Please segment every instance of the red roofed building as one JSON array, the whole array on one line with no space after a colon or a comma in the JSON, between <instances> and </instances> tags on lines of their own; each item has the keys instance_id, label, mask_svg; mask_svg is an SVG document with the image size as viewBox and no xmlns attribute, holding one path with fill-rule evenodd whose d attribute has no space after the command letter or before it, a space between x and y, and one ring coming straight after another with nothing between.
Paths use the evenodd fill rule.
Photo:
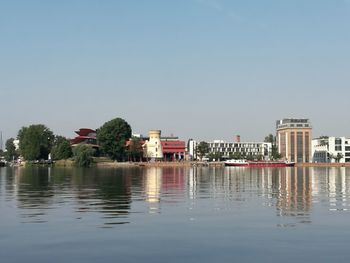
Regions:
<instances>
[{"instance_id":1,"label":"red roofed building","mask_svg":"<svg viewBox=\"0 0 350 263\"><path fill-rule=\"evenodd\" d=\"M167 137L163 138L161 138L161 143L163 152L164 160L167 161L183 160L185 159L185 155L186 147L185 141L178 140L177 138Z\"/></svg>"},{"instance_id":2,"label":"red roofed building","mask_svg":"<svg viewBox=\"0 0 350 263\"><path fill-rule=\"evenodd\" d=\"M186 155L186 145L185 141L180 140L176 137L170 136L172 137L160 137L160 141L161 147L159 147L159 148L162 153L162 159L165 161L171 161L184 160ZM148 150L147 147L147 143L150 139L150 137L144 137L141 135L138 137L139 141L142 146L144 150L144 158L148 158L147 155ZM126 142L126 146L128 150L129 149L132 143L131 139Z\"/></svg>"},{"instance_id":3,"label":"red roofed building","mask_svg":"<svg viewBox=\"0 0 350 263\"><path fill-rule=\"evenodd\" d=\"M76 146L79 144L87 144L92 146L93 148L98 149L99 147L97 144L96 135L96 131L88 128L80 128L79 131L75 131L75 134L76 132L78 136L77 136L73 139L70 140L70 143L72 147Z\"/></svg>"}]
</instances>

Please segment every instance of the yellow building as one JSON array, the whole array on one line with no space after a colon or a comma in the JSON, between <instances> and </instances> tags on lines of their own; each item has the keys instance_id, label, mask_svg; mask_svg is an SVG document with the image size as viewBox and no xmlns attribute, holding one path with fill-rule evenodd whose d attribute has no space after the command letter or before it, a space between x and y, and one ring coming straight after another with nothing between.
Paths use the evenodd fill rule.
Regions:
<instances>
[{"instance_id":1,"label":"yellow building","mask_svg":"<svg viewBox=\"0 0 350 263\"><path fill-rule=\"evenodd\" d=\"M284 119L276 121L276 135L278 150L282 157L287 160L293 162L302 163L307 163L312 161L311 152L312 127L308 119Z\"/></svg>"}]
</instances>

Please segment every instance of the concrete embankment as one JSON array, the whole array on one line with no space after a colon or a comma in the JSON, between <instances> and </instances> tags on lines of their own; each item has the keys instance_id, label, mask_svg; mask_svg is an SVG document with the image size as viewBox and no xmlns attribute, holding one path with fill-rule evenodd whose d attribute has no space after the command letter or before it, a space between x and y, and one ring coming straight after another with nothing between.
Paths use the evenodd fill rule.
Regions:
<instances>
[{"instance_id":1,"label":"concrete embankment","mask_svg":"<svg viewBox=\"0 0 350 263\"><path fill-rule=\"evenodd\" d=\"M299 167L326 167L324 168L331 167L350 167L350 163L298 163L294 166Z\"/></svg>"},{"instance_id":2,"label":"concrete embankment","mask_svg":"<svg viewBox=\"0 0 350 263\"><path fill-rule=\"evenodd\" d=\"M175 162L177 161L171 162L161 161L159 162L104 162L96 163L97 168L98 167L185 167L202 166L219 167L223 167L225 163L221 162L199 162L183 161Z\"/></svg>"}]
</instances>

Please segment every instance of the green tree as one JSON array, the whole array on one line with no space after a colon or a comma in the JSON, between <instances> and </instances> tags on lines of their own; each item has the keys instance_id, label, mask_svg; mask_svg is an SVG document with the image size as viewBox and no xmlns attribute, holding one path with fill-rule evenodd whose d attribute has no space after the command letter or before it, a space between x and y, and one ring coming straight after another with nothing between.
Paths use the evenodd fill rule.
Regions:
<instances>
[{"instance_id":1,"label":"green tree","mask_svg":"<svg viewBox=\"0 0 350 263\"><path fill-rule=\"evenodd\" d=\"M232 154L230 154L230 159L234 159L237 160L242 159L242 154L239 152L235 152Z\"/></svg>"},{"instance_id":2,"label":"green tree","mask_svg":"<svg viewBox=\"0 0 350 263\"><path fill-rule=\"evenodd\" d=\"M276 142L276 136L274 136L271 134L269 134L269 135L265 137L264 142L271 143L272 145L270 157L273 160L277 160L281 158L282 157L278 150Z\"/></svg>"},{"instance_id":3,"label":"green tree","mask_svg":"<svg viewBox=\"0 0 350 263\"><path fill-rule=\"evenodd\" d=\"M221 152L217 152L213 153L210 153L208 156L208 157L210 161L215 161L213 160L217 161L220 161L222 159L223 155Z\"/></svg>"},{"instance_id":4,"label":"green tree","mask_svg":"<svg viewBox=\"0 0 350 263\"><path fill-rule=\"evenodd\" d=\"M52 149L51 152L53 161L54 160L60 160L67 159L71 157L72 157L72 149L70 143L68 139L62 136L55 136L55 137Z\"/></svg>"},{"instance_id":5,"label":"green tree","mask_svg":"<svg viewBox=\"0 0 350 263\"><path fill-rule=\"evenodd\" d=\"M256 154L256 160L260 161L264 159L264 156L262 154L258 154L257 156Z\"/></svg>"},{"instance_id":6,"label":"green tree","mask_svg":"<svg viewBox=\"0 0 350 263\"><path fill-rule=\"evenodd\" d=\"M335 162L339 163L342 158L343 158L343 154L342 153L338 153L335 157L333 157L335 160Z\"/></svg>"},{"instance_id":7,"label":"green tree","mask_svg":"<svg viewBox=\"0 0 350 263\"><path fill-rule=\"evenodd\" d=\"M328 158L328 162L332 162L332 159L335 159L335 156L331 153L327 153L327 158L328 156L327 160Z\"/></svg>"},{"instance_id":8,"label":"green tree","mask_svg":"<svg viewBox=\"0 0 350 263\"><path fill-rule=\"evenodd\" d=\"M29 127L22 127L18 134L20 153L26 160L30 160L47 159L51 149L54 137L53 133L45 125L39 124L34 125L30 125Z\"/></svg>"},{"instance_id":9,"label":"green tree","mask_svg":"<svg viewBox=\"0 0 350 263\"><path fill-rule=\"evenodd\" d=\"M5 144L6 150L5 154L4 152L4 156L6 160L7 161L11 161L17 159L19 155L14 144L14 138L11 138L7 140Z\"/></svg>"},{"instance_id":10,"label":"green tree","mask_svg":"<svg viewBox=\"0 0 350 263\"><path fill-rule=\"evenodd\" d=\"M116 118L103 124L97 131L97 141L100 146L103 153L107 155L114 160L121 160L125 159L126 155L126 149L125 145L127 140L131 137L131 128L129 124L124 120L120 118Z\"/></svg>"},{"instance_id":11,"label":"green tree","mask_svg":"<svg viewBox=\"0 0 350 263\"><path fill-rule=\"evenodd\" d=\"M90 146L86 144L81 144L74 147L73 152L74 160L74 164L79 167L88 167L92 164L93 160L93 155L95 150Z\"/></svg>"},{"instance_id":12,"label":"green tree","mask_svg":"<svg viewBox=\"0 0 350 263\"><path fill-rule=\"evenodd\" d=\"M132 137L130 141L130 143L127 151L129 158L129 160L135 161L138 160L142 160L143 156L143 149L141 143L140 138L136 137Z\"/></svg>"},{"instance_id":13,"label":"green tree","mask_svg":"<svg viewBox=\"0 0 350 263\"><path fill-rule=\"evenodd\" d=\"M275 144L276 142L276 137L272 134L270 134L266 136L264 140L264 142L271 143L271 144Z\"/></svg>"},{"instance_id":14,"label":"green tree","mask_svg":"<svg viewBox=\"0 0 350 263\"><path fill-rule=\"evenodd\" d=\"M202 141L197 145L196 150L197 154L200 158L202 161L202 159L209 151L209 144L206 142Z\"/></svg>"},{"instance_id":15,"label":"green tree","mask_svg":"<svg viewBox=\"0 0 350 263\"><path fill-rule=\"evenodd\" d=\"M246 158L248 161L252 161L256 158L255 157L252 153L248 153L246 157Z\"/></svg>"}]
</instances>

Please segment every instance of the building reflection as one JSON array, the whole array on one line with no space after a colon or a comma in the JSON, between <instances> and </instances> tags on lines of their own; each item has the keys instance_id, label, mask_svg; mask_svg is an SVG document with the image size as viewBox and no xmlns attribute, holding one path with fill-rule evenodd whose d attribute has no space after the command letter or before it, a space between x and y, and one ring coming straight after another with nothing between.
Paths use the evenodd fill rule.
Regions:
<instances>
[{"instance_id":1,"label":"building reflection","mask_svg":"<svg viewBox=\"0 0 350 263\"><path fill-rule=\"evenodd\" d=\"M309 168L274 168L252 169L233 167L228 167L224 169L215 168L200 169L194 168L189 177L191 179L189 195L194 198L202 198L203 196L213 198L220 198L232 201L241 202L248 201L256 198L256 195L263 197L263 205L276 208L277 215L283 217L296 217L301 223L310 222L310 211L312 207L312 179Z\"/></svg>"},{"instance_id":2,"label":"building reflection","mask_svg":"<svg viewBox=\"0 0 350 263\"><path fill-rule=\"evenodd\" d=\"M350 187L350 170L344 167L332 167L327 169L315 168L311 170L313 186L313 196L319 196L323 194L323 193L327 193L327 205L329 206L329 210L334 211L347 211L349 206L349 199L348 197L350 193L349 191ZM325 173L328 176L324 179L322 178Z\"/></svg>"},{"instance_id":3,"label":"building reflection","mask_svg":"<svg viewBox=\"0 0 350 263\"><path fill-rule=\"evenodd\" d=\"M187 170L180 167L149 167L145 169L144 176L144 186L145 200L149 205L149 212L159 212L161 202L167 202L175 203L182 199L185 193L186 175Z\"/></svg>"},{"instance_id":4,"label":"building reflection","mask_svg":"<svg viewBox=\"0 0 350 263\"><path fill-rule=\"evenodd\" d=\"M145 198L146 202L151 203L149 204L154 204L156 205L151 205L150 209L153 210L158 210L158 203L160 202L160 198L162 179L163 171L161 168L155 167L150 167L145 170L145 181L144 186Z\"/></svg>"},{"instance_id":5,"label":"building reflection","mask_svg":"<svg viewBox=\"0 0 350 263\"><path fill-rule=\"evenodd\" d=\"M311 214L314 206L322 207L330 211L343 211L348 210L350 189L350 169L342 167L332 168L273 168L251 169L229 167L225 168L199 167L188 168L178 167L159 167L111 169L67 169L35 167L31 168L17 168L0 168L0 200L13 203L20 211L22 219L29 222L45 222L51 209L64 209L68 207L74 210L78 218L88 217L92 213L99 213L106 225L125 223L129 222L130 211L135 208L138 213L144 209L151 213L161 213L161 207L186 202L189 198L191 209L202 199L215 200L212 204L218 205L225 209L231 209L246 202L259 200L260 204L273 210L282 221L292 219L297 223L311 223Z\"/></svg>"},{"instance_id":6,"label":"building reflection","mask_svg":"<svg viewBox=\"0 0 350 263\"><path fill-rule=\"evenodd\" d=\"M275 179L275 184L274 188L278 189L277 194L277 202L276 207L278 211L278 215L282 216L305 217L309 219L310 214L309 213L312 206L312 185L310 176L309 172L309 168L289 168L285 169L280 169L276 171L276 175L272 177Z\"/></svg>"}]
</instances>

